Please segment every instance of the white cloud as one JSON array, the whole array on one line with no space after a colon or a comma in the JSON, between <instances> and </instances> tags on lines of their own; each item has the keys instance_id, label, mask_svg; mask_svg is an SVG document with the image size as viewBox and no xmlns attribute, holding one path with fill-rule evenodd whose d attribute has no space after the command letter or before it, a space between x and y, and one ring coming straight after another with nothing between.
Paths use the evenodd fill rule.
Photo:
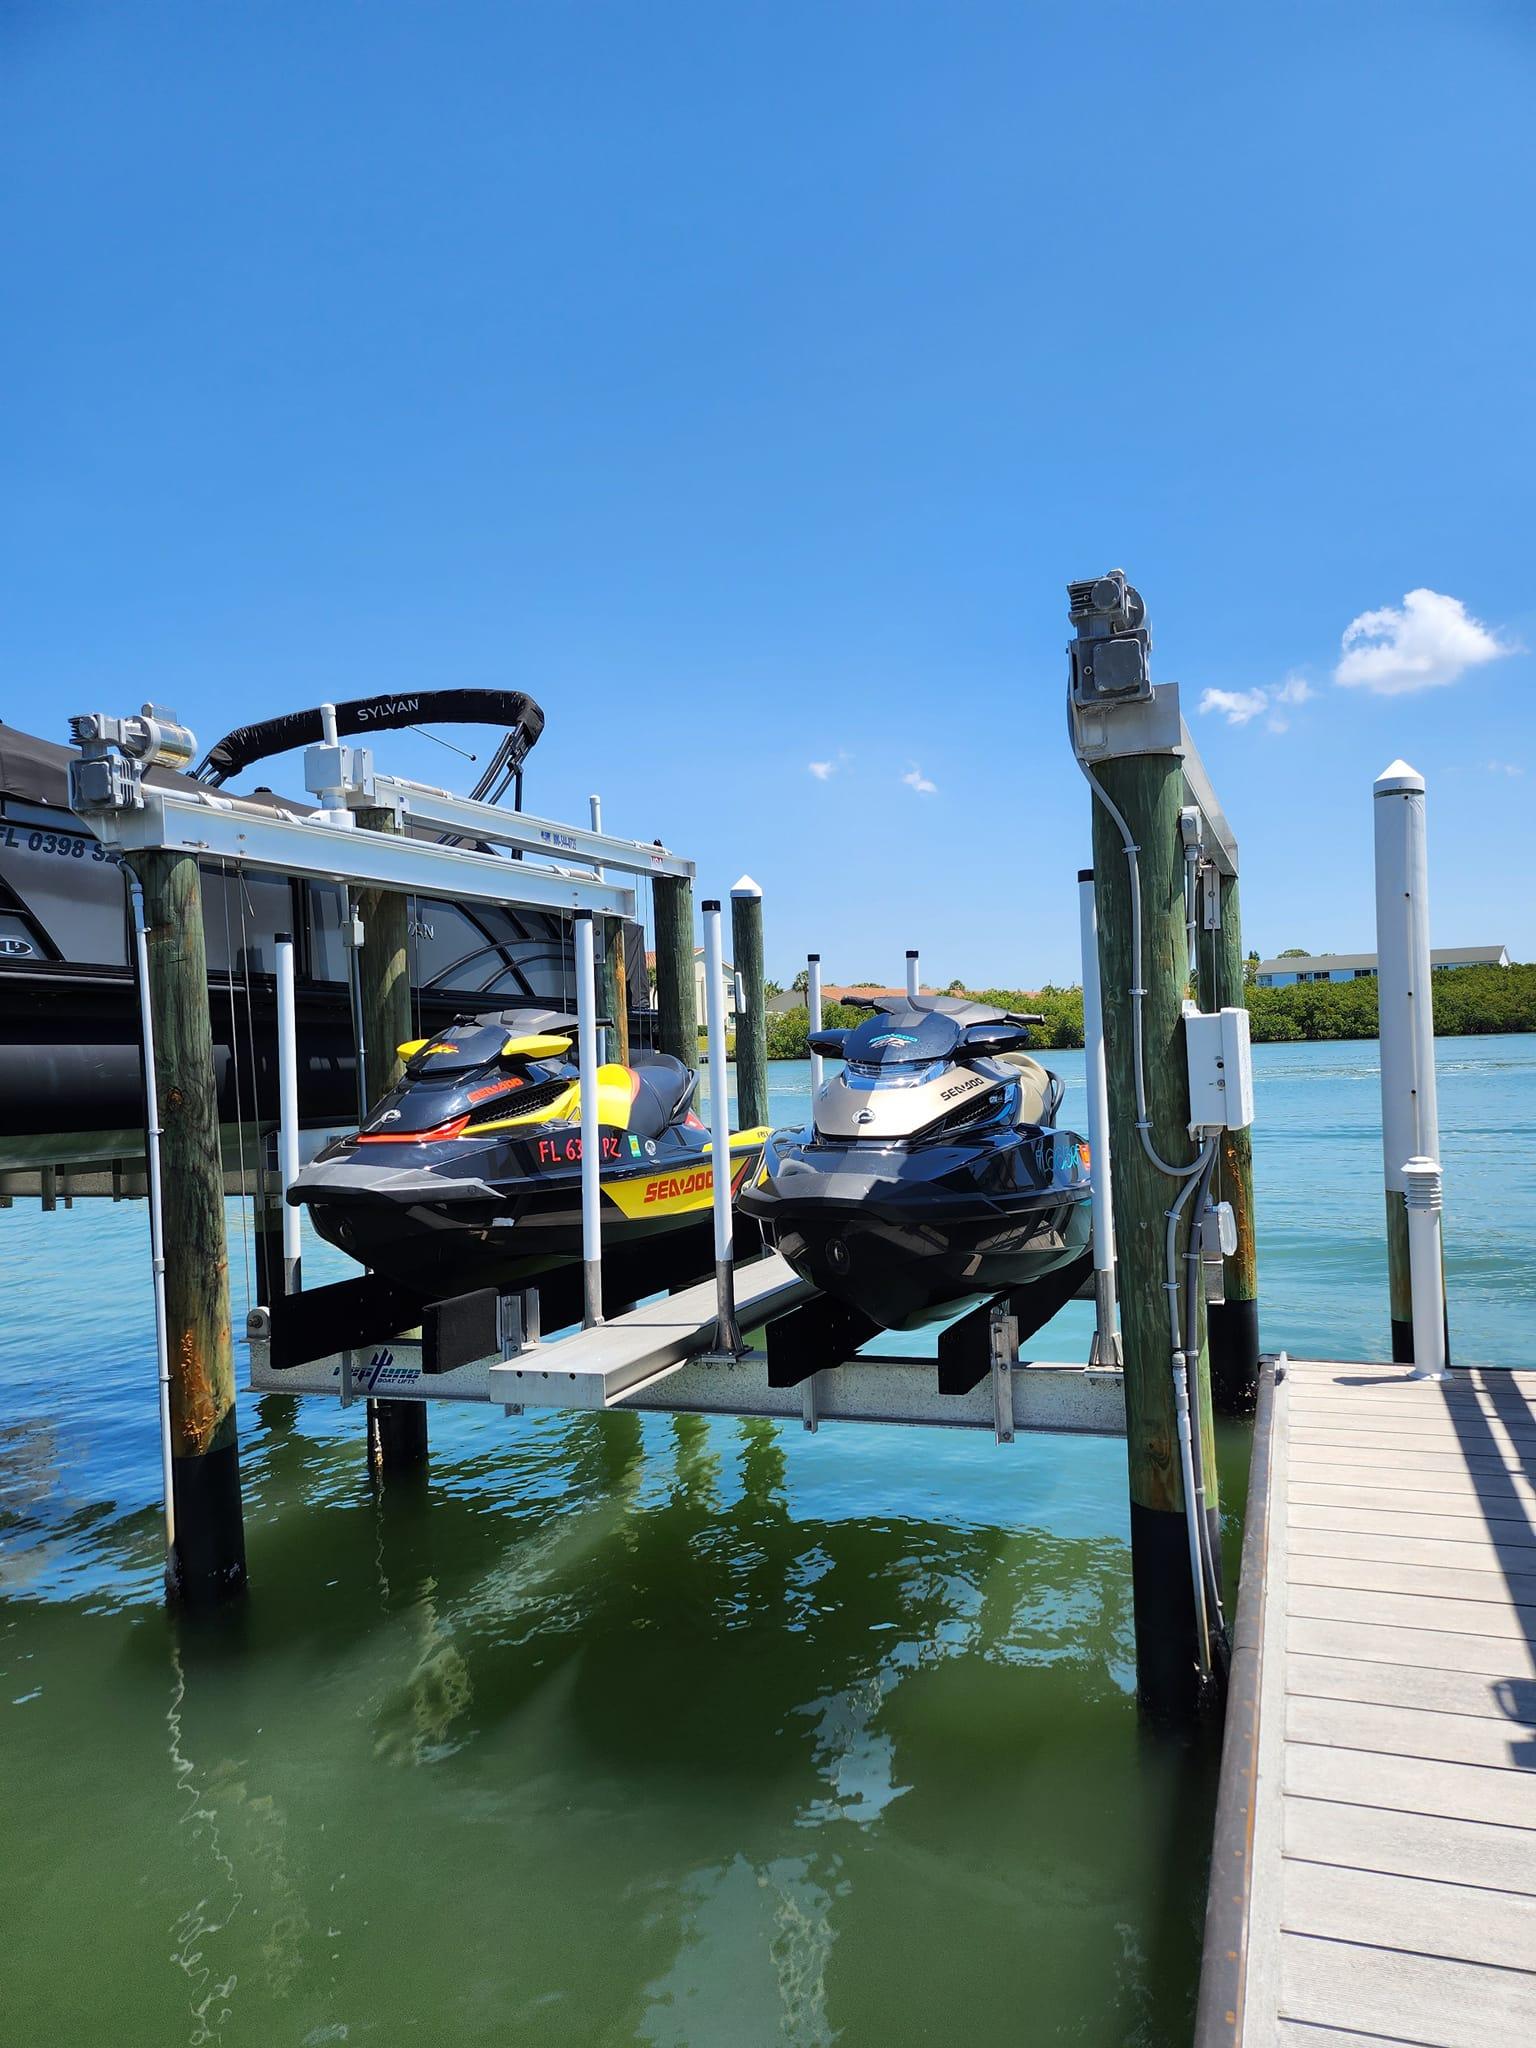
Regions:
<instances>
[{"instance_id":1,"label":"white cloud","mask_svg":"<svg viewBox=\"0 0 1536 2048\"><path fill-rule=\"evenodd\" d=\"M1360 614L1345 628L1341 641L1342 654L1333 674L1336 683L1385 695L1403 694L1454 683L1468 670L1518 650L1469 614L1461 600L1422 587L1406 593L1401 609L1390 606Z\"/></svg>"},{"instance_id":2,"label":"white cloud","mask_svg":"<svg viewBox=\"0 0 1536 2048\"><path fill-rule=\"evenodd\" d=\"M1488 773L1501 774L1510 778L1522 777L1525 772L1524 765L1514 762L1495 759L1491 759L1487 764Z\"/></svg>"},{"instance_id":3,"label":"white cloud","mask_svg":"<svg viewBox=\"0 0 1536 2048\"><path fill-rule=\"evenodd\" d=\"M1241 692L1208 687L1202 694L1199 707L1202 713L1216 712L1224 716L1231 727L1243 727L1264 714L1266 730L1278 735L1289 730L1290 721L1278 707L1302 705L1312 700L1317 694L1303 676L1292 672L1281 685L1259 686Z\"/></svg>"},{"instance_id":4,"label":"white cloud","mask_svg":"<svg viewBox=\"0 0 1536 2048\"><path fill-rule=\"evenodd\" d=\"M915 764L900 777L903 784L920 794L936 793L937 786L934 782L923 775L919 767Z\"/></svg>"},{"instance_id":5,"label":"white cloud","mask_svg":"<svg viewBox=\"0 0 1536 2048\"><path fill-rule=\"evenodd\" d=\"M1199 708L1202 713L1215 711L1224 715L1231 726L1243 726L1266 710L1268 700L1267 692L1261 687L1239 693L1218 688L1207 688L1202 695Z\"/></svg>"},{"instance_id":6,"label":"white cloud","mask_svg":"<svg viewBox=\"0 0 1536 2048\"><path fill-rule=\"evenodd\" d=\"M820 781L826 782L834 773L838 764L830 759L823 761L813 761L808 764L808 770L811 775Z\"/></svg>"}]
</instances>

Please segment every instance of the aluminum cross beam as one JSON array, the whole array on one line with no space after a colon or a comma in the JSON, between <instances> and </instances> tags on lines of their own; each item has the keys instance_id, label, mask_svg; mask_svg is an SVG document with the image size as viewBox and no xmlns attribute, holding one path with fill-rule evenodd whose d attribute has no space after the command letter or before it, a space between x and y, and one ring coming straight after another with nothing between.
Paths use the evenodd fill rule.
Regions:
<instances>
[{"instance_id":1,"label":"aluminum cross beam","mask_svg":"<svg viewBox=\"0 0 1536 2048\"><path fill-rule=\"evenodd\" d=\"M206 791L197 795L145 785L142 808L83 812L86 822L104 844L124 851L163 849L231 860L293 876L348 882L456 901L566 911L584 907L602 915L634 920L638 913L637 891L631 884L597 879L590 870L568 870L392 833L348 829L279 809L247 804Z\"/></svg>"},{"instance_id":2,"label":"aluminum cross beam","mask_svg":"<svg viewBox=\"0 0 1536 2048\"><path fill-rule=\"evenodd\" d=\"M521 812L513 812L404 779L374 773L367 793L354 800L363 804L396 808L407 821L426 829L455 833L547 857L560 856L625 873L661 875L692 880L696 871L693 863L656 844L635 841Z\"/></svg>"}]
</instances>

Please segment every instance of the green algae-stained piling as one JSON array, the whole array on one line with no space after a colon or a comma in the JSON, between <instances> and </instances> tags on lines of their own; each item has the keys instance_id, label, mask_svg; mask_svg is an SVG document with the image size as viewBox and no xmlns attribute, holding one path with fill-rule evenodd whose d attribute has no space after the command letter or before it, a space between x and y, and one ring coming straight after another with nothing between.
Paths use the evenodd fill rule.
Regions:
<instances>
[{"instance_id":1,"label":"green algae-stained piling","mask_svg":"<svg viewBox=\"0 0 1536 2048\"><path fill-rule=\"evenodd\" d=\"M167 1594L189 1606L210 1606L242 1594L246 1584L222 1166L199 868L194 855L140 850L129 857L143 893L162 1164L162 1220L171 1436L173 1541L167 1563Z\"/></svg>"},{"instance_id":2,"label":"green algae-stained piling","mask_svg":"<svg viewBox=\"0 0 1536 2048\"><path fill-rule=\"evenodd\" d=\"M360 893L359 910L364 932L359 964L364 1035L363 1056L370 1094L375 1103L398 1081L405 1067L398 1048L414 1036L411 1006L408 909L405 897L394 891L367 889ZM367 1444L370 1467L381 1475L420 1469L428 1457L426 1406L367 1401ZM390 809L361 808L357 813L358 829L397 832L399 823Z\"/></svg>"},{"instance_id":3,"label":"green algae-stained piling","mask_svg":"<svg viewBox=\"0 0 1536 2048\"><path fill-rule=\"evenodd\" d=\"M1210 1303L1208 1316L1213 1403L1218 1414L1250 1416L1255 1408L1260 1352L1251 1132L1245 1128L1222 1132L1214 1194L1231 1204L1236 1230L1236 1250L1223 1260L1223 1301ZM1246 1007L1238 877L1221 875L1216 878L1219 929L1200 931L1198 947L1201 1008Z\"/></svg>"},{"instance_id":4,"label":"green algae-stained piling","mask_svg":"<svg viewBox=\"0 0 1536 2048\"><path fill-rule=\"evenodd\" d=\"M630 1051L624 949L623 926L619 919L601 919L601 973L599 994L601 1012L611 1020L607 1036L607 1058L628 1065Z\"/></svg>"},{"instance_id":5,"label":"green algae-stained piling","mask_svg":"<svg viewBox=\"0 0 1536 2048\"><path fill-rule=\"evenodd\" d=\"M1093 805L1093 838L1111 1146L1127 1427L1134 1609L1139 1688L1153 1716L1182 1716L1196 1709L1199 1693L1195 1608L1170 1348L1165 1246L1166 1212L1178 1189L1148 1158L1138 1130L1132 989L1142 987L1146 1086L1151 1141L1165 1160L1181 1165L1191 1157L1190 1110L1181 1009L1188 980L1180 818L1184 797L1181 762L1170 752L1105 761L1093 771L1128 823L1139 851L1143 959L1134 959L1130 869L1119 831L1101 802ZM1217 1519L1217 1486L1208 1358L1202 1316L1190 1397L1197 1409L1208 1519ZM1181 1226L1180 1252L1188 1235L1188 1221Z\"/></svg>"},{"instance_id":6,"label":"green algae-stained piling","mask_svg":"<svg viewBox=\"0 0 1536 2048\"><path fill-rule=\"evenodd\" d=\"M731 890L731 906L733 958L740 998L735 1025L735 1059L737 1083L737 1120L739 1129L756 1128L768 1122L767 1041L762 891L750 876L742 876Z\"/></svg>"},{"instance_id":7,"label":"green algae-stained piling","mask_svg":"<svg viewBox=\"0 0 1536 2048\"><path fill-rule=\"evenodd\" d=\"M699 1024L694 962L693 889L687 877L656 875L653 881L658 1049L693 1066L697 1065Z\"/></svg>"}]
</instances>

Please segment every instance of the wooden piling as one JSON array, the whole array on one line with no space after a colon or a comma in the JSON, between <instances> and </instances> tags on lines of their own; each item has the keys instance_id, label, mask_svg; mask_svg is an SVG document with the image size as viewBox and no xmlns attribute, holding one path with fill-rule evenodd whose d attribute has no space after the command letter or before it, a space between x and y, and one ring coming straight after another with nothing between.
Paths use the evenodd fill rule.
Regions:
<instances>
[{"instance_id":1,"label":"wooden piling","mask_svg":"<svg viewBox=\"0 0 1536 2048\"><path fill-rule=\"evenodd\" d=\"M1237 1233L1237 1251L1223 1262L1223 1301L1209 1305L1209 1328L1212 1398L1217 1413L1229 1416L1252 1416L1257 1395L1260 1351L1251 1132L1246 1128L1222 1132L1213 1197L1231 1204ZM1219 881L1220 930L1199 932L1200 1000L1203 1010L1246 1006L1238 878L1223 875Z\"/></svg>"},{"instance_id":2,"label":"wooden piling","mask_svg":"<svg viewBox=\"0 0 1536 2048\"><path fill-rule=\"evenodd\" d=\"M162 1220L172 1459L172 1540L166 1575L168 1596L191 1607L210 1606L242 1594L246 1585L222 1163L199 868L193 855L153 849L127 856L142 887L161 1140Z\"/></svg>"},{"instance_id":3,"label":"wooden piling","mask_svg":"<svg viewBox=\"0 0 1536 2048\"><path fill-rule=\"evenodd\" d=\"M1132 987L1142 987L1146 1089L1150 1139L1162 1158L1178 1166L1193 1158L1181 1005L1189 989L1183 855L1178 822L1184 795L1181 763L1170 753L1106 760L1094 774L1124 815L1139 853L1143 937L1142 960L1134 958L1129 866L1119 831L1101 802L1093 803L1094 867L1113 1174L1112 1199L1118 1263L1127 1428L1134 1613L1139 1695L1145 1709L1157 1719L1185 1718L1201 1703L1197 1629L1173 1384L1165 1244L1166 1213L1181 1186L1152 1165L1137 1129ZM1218 1502L1208 1354L1202 1313L1190 1400L1198 1418L1207 1513L1216 1539ZM1179 1231L1180 1274L1189 1225Z\"/></svg>"},{"instance_id":4,"label":"wooden piling","mask_svg":"<svg viewBox=\"0 0 1536 2048\"><path fill-rule=\"evenodd\" d=\"M658 1024L658 1049L696 1068L699 1062L697 994L694 966L693 884L685 877L656 875L653 880Z\"/></svg>"},{"instance_id":5,"label":"wooden piling","mask_svg":"<svg viewBox=\"0 0 1536 2048\"><path fill-rule=\"evenodd\" d=\"M359 962L365 1064L371 1101L377 1103L400 1078L405 1066L397 1048L415 1036L411 1004L408 909L406 899L396 892L371 888L360 891L358 907L364 933ZM370 1467L380 1476L418 1470L426 1464L428 1448L426 1403L369 1400L367 1404L367 1442ZM393 812L382 808L358 810L357 828L388 832L399 830Z\"/></svg>"},{"instance_id":6,"label":"wooden piling","mask_svg":"<svg viewBox=\"0 0 1536 2048\"><path fill-rule=\"evenodd\" d=\"M602 938L599 1002L602 1013L612 1021L607 1035L606 1058L627 1065L629 1058L629 1041L623 927L622 919L610 917L600 919Z\"/></svg>"},{"instance_id":7,"label":"wooden piling","mask_svg":"<svg viewBox=\"0 0 1536 2048\"><path fill-rule=\"evenodd\" d=\"M733 959L741 998L735 1023L735 1055L738 1129L754 1128L768 1123L767 1040L762 892L749 876L743 876L731 891Z\"/></svg>"}]
</instances>

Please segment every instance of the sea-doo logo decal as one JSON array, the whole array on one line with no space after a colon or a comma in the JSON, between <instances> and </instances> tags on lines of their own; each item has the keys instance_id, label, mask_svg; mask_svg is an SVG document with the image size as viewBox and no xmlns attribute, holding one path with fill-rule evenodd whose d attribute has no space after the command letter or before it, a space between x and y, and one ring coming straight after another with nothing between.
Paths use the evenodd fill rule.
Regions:
<instances>
[{"instance_id":1,"label":"sea-doo logo decal","mask_svg":"<svg viewBox=\"0 0 1536 2048\"><path fill-rule=\"evenodd\" d=\"M986 1077L974 1075L955 1083L941 1091L940 1099L947 1101L958 1095L975 1090L975 1088L988 1085Z\"/></svg>"},{"instance_id":2,"label":"sea-doo logo decal","mask_svg":"<svg viewBox=\"0 0 1536 2048\"><path fill-rule=\"evenodd\" d=\"M711 1169L699 1169L680 1176L670 1176L653 1179L646 1184L644 1200L647 1205L673 1201L708 1190L712 1192L713 1176Z\"/></svg>"},{"instance_id":3,"label":"sea-doo logo decal","mask_svg":"<svg viewBox=\"0 0 1536 2048\"><path fill-rule=\"evenodd\" d=\"M889 1032L870 1040L871 1049L892 1045L908 1045L916 1042L915 1034L909 1034L898 1032Z\"/></svg>"}]
</instances>

